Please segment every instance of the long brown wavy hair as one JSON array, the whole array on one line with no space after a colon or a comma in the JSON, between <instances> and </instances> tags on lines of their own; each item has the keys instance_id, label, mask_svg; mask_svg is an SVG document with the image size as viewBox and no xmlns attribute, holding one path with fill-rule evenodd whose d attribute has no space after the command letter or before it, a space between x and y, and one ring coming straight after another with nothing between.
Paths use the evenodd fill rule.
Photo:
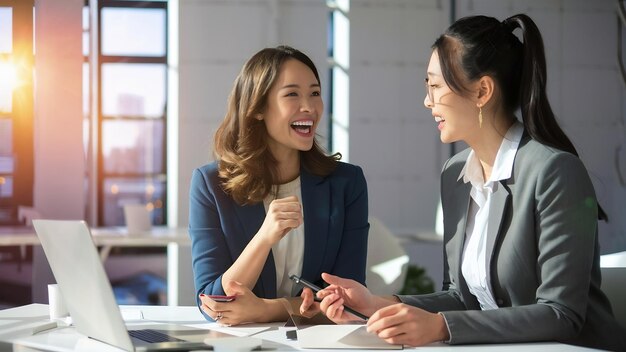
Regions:
<instances>
[{"instance_id":1,"label":"long brown wavy hair","mask_svg":"<svg viewBox=\"0 0 626 352\"><path fill-rule=\"evenodd\" d=\"M311 69L320 85L319 74L311 59L299 50L286 46L263 49L250 58L243 67L236 79L229 97L226 115L215 135L214 142L214 152L219 164L218 168L223 188L239 205L259 203L272 192L272 186L278 183L278 164L268 148L268 134L264 122L254 117L265 111L269 92L279 75L282 64L289 59L295 59L303 63ZM314 175L326 176L334 170L341 154L326 155L315 138L312 149L300 152L301 168Z\"/></svg>"}]
</instances>

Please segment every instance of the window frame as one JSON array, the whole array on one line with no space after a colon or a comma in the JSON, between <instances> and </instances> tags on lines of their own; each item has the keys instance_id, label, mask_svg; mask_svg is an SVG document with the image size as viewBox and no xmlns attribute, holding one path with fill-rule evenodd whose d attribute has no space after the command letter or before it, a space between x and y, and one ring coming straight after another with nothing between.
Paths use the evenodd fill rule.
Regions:
<instances>
[{"instance_id":1,"label":"window frame","mask_svg":"<svg viewBox=\"0 0 626 352\"><path fill-rule=\"evenodd\" d=\"M95 156L97 173L95 185L92 183L96 190L97 225L101 226L124 225L119 223L115 224L106 223L105 216L106 200L104 186L109 179L122 178L128 180L146 181L151 179L157 182L163 182L163 188L167 191L167 119L168 115L167 106L168 75L167 77L169 44L167 34L169 30L168 15L168 1L108 0L99 0L97 4L97 35L97 65L96 78L98 87L96 94L97 124L95 128L95 136L97 143ZM103 82L102 77L103 65L116 63L133 64L162 64L165 68L164 94L165 102L163 115L159 117L115 116L107 116L103 114ZM103 150L103 125L104 121L161 121L163 126L161 135L163 148L161 158L162 166L162 172L131 173L127 172L105 172L105 160ZM138 56L106 55L102 54L102 11L106 8L128 8L161 9L166 13L164 18L165 32L164 39L165 51L163 56ZM162 220L155 225L167 225L167 194L165 190L162 200ZM85 5L89 6L88 0Z\"/></svg>"},{"instance_id":2,"label":"window frame","mask_svg":"<svg viewBox=\"0 0 626 352\"><path fill-rule=\"evenodd\" d=\"M0 216L0 226L12 226L21 224L18 218L18 207L22 206L31 207L33 203L34 167L34 80L33 72L34 66L34 0L0 0L0 7L7 7L12 8L12 48L11 53L0 53L0 59L8 62L19 63L16 68L20 83L12 92L12 107L10 113L0 113L0 119L6 119L11 120L12 130L12 151L13 169L12 173L1 173L0 177L12 177L12 196L4 198L0 196L0 210L7 211L8 217Z\"/></svg>"}]
</instances>

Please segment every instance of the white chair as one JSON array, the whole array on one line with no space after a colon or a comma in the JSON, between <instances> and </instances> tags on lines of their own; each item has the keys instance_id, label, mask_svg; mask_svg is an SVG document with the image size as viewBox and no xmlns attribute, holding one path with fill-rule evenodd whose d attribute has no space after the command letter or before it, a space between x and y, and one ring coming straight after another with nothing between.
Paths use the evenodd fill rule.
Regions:
<instances>
[{"instance_id":1,"label":"white chair","mask_svg":"<svg viewBox=\"0 0 626 352\"><path fill-rule=\"evenodd\" d=\"M623 298L626 296L626 251L618 253L601 255L601 261L602 283L601 288L610 300L615 317L622 327L626 329L626 299Z\"/></svg>"},{"instance_id":2,"label":"white chair","mask_svg":"<svg viewBox=\"0 0 626 352\"><path fill-rule=\"evenodd\" d=\"M378 219L372 217L369 219L370 227L368 241L366 283L370 291L379 295L388 295L397 294L403 287L406 276L409 261L409 257L401 246L397 237Z\"/></svg>"}]
</instances>

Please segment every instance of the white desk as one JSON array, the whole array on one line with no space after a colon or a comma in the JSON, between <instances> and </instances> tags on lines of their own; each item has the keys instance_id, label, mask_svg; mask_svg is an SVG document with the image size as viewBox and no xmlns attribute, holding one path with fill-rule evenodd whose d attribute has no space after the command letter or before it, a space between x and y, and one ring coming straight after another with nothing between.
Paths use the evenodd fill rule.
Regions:
<instances>
[{"instance_id":1,"label":"white desk","mask_svg":"<svg viewBox=\"0 0 626 352\"><path fill-rule=\"evenodd\" d=\"M186 228L173 228L156 226L151 231L129 234L125 227L106 227L90 229L95 244L101 247L100 254L102 260L105 261L113 247L167 247L167 269L168 305L176 306L180 304L195 305L195 295L191 267L191 242ZM2 227L0 231L0 246L15 246L36 245L40 244L38 237L32 228L24 227ZM45 291L46 282L39 284L43 280L32 279L33 291L39 290Z\"/></svg>"},{"instance_id":2,"label":"white desk","mask_svg":"<svg viewBox=\"0 0 626 352\"><path fill-rule=\"evenodd\" d=\"M14 344L13 351L32 351L32 348L59 351L120 351L111 346L89 339L77 333L74 328L59 328L42 332L32 336L23 334L5 340ZM165 322L216 330L217 326L213 323L209 324L204 319L196 307L130 306L122 306L122 311L130 309L134 311L141 310L145 319L141 324L145 324L149 320L161 323ZM536 343L496 345L477 345L453 346L440 343L415 349L421 351L502 351L513 352L540 351L544 352L559 351L594 351L591 349L556 343ZM284 331L278 329L279 323L267 324L268 329L257 333L251 333L254 329L250 327L233 328L229 330L219 329L224 332L230 331L238 336L244 336L248 335L263 339L263 350L293 351L298 350L297 343L287 340ZM27 322L38 321L45 321L48 315L47 305L37 304L29 305L0 311L0 336L2 336L2 330L8 328L17 321ZM137 324L136 320L126 324L130 326ZM325 351L317 349L316 352ZM335 352L339 350L327 350Z\"/></svg>"}]
</instances>

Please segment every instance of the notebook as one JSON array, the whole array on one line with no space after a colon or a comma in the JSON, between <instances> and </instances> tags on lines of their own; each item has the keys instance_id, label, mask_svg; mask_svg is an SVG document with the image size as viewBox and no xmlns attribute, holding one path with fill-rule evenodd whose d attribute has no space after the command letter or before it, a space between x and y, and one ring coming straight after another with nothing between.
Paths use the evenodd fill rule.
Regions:
<instances>
[{"instance_id":1,"label":"notebook","mask_svg":"<svg viewBox=\"0 0 626 352\"><path fill-rule=\"evenodd\" d=\"M87 225L85 221L33 220L33 224L60 290L77 331L91 338L117 347L127 351L168 351L202 349L210 349L210 347L202 342L205 338L232 337L232 335L206 330L168 324L150 325L149 329L127 330L119 308L115 300L112 289Z\"/></svg>"}]
</instances>

